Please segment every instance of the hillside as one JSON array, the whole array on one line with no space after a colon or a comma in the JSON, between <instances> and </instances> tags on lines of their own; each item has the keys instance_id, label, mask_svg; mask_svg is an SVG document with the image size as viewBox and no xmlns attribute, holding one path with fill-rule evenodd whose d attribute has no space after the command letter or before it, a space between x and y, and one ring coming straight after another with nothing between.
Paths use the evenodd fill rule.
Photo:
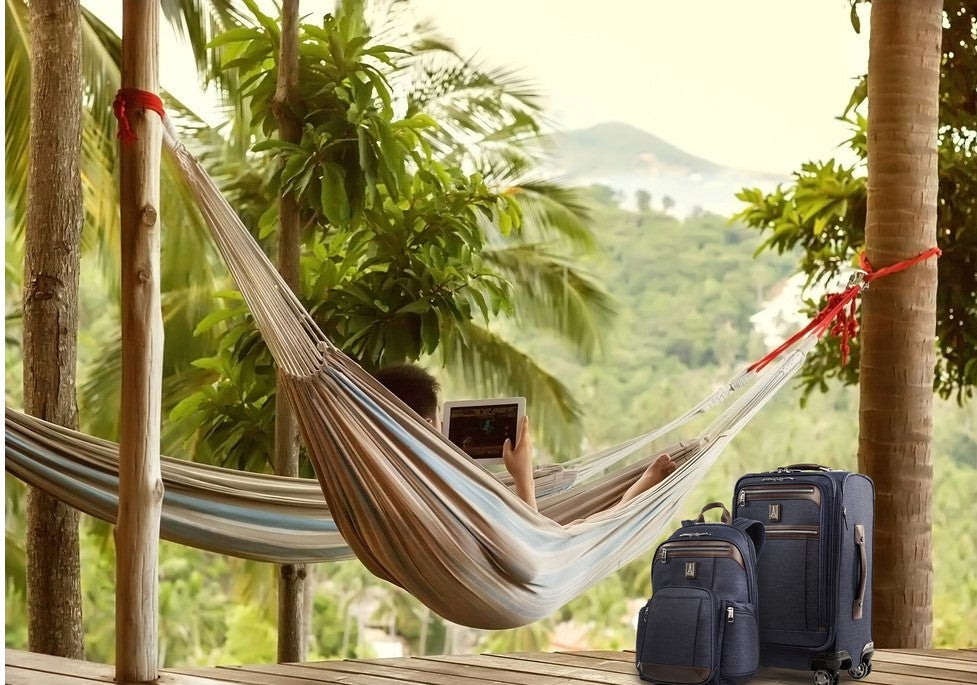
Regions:
<instances>
[{"instance_id":1,"label":"hillside","mask_svg":"<svg viewBox=\"0 0 977 685\"><path fill-rule=\"evenodd\" d=\"M610 186L624 195L624 207L635 208L634 195L639 189L651 193L654 206L660 206L666 195L674 202L673 215L686 216L699 209L727 216L738 209L734 194L744 186L772 187L785 179L776 174L727 167L689 153L655 135L627 124L614 122L599 124L589 128L564 132L550 137L551 171L578 185L601 184Z\"/></svg>"},{"instance_id":2,"label":"hillside","mask_svg":"<svg viewBox=\"0 0 977 685\"><path fill-rule=\"evenodd\" d=\"M724 167L686 152L657 136L627 124L614 122L599 124L587 129L577 130L555 135L551 141L556 152L556 163L571 176L579 176L591 173L619 173L623 171L634 171L640 173L685 173L716 174L723 171Z\"/></svg>"}]
</instances>

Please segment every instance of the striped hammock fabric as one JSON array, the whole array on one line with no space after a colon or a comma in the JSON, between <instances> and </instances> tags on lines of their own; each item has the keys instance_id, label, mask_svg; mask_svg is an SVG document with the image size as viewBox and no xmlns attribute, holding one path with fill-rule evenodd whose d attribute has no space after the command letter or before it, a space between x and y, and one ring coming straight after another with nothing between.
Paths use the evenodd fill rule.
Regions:
<instances>
[{"instance_id":1,"label":"striped hammock fabric","mask_svg":"<svg viewBox=\"0 0 977 685\"><path fill-rule=\"evenodd\" d=\"M164 116L164 140L192 193L284 379L282 389L293 407L328 510L295 481L261 477L272 491L264 491L248 476L167 460L169 497L163 531L211 550L234 543L241 556L278 559L283 545L302 547L299 537L310 541L300 558L341 558L344 544L372 573L401 586L446 620L478 628L499 629L525 625L546 616L649 548L732 438L797 371L816 339L808 335L776 362L759 371L746 371L688 412L659 429L568 466L576 475L574 486L543 498L543 513L536 512L403 404L327 340L194 157L179 142ZM628 456L643 451L650 442L735 393L737 398L695 439L678 445L679 466L668 479L621 506L611 506L643 467L641 463L586 484L593 475ZM35 466L13 466L19 477L51 483L66 471L65 461L37 466L39 455L91 454L96 446L111 455L114 446L7 413L7 425L19 425L7 456L20 454ZM99 486L71 495L63 477L59 495L82 507L82 500L102 498L97 516L113 517L111 467L94 477ZM275 551L268 547L277 533L284 543ZM208 531L222 531L209 541L200 536ZM305 530L294 528L298 519L307 519ZM288 517L293 533L281 535Z\"/></svg>"}]
</instances>

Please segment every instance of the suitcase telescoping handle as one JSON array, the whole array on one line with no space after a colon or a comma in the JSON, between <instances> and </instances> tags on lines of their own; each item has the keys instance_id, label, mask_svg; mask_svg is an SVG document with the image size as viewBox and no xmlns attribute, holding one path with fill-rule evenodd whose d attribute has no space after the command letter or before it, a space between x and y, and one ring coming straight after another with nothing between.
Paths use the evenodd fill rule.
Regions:
<instances>
[{"instance_id":1,"label":"suitcase telescoping handle","mask_svg":"<svg viewBox=\"0 0 977 685\"><path fill-rule=\"evenodd\" d=\"M712 502L703 507L696 521L698 523L703 523L705 520L705 512L711 509L718 508L722 508L721 523L729 525L731 522L732 518L730 513L723 503L719 502Z\"/></svg>"}]
</instances>

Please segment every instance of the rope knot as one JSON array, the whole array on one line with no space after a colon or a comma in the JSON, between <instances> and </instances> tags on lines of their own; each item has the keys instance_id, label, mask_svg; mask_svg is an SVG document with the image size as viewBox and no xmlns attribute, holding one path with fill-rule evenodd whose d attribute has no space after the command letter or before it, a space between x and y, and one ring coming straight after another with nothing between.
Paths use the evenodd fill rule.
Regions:
<instances>
[{"instance_id":1,"label":"rope knot","mask_svg":"<svg viewBox=\"0 0 977 685\"><path fill-rule=\"evenodd\" d=\"M927 259L940 256L942 252L939 248L934 246L914 257L877 270L875 270L863 251L859 256L860 269L842 292L827 294L826 304L806 326L764 357L748 367L748 371L758 372L809 333L820 336L827 334L840 337L841 357L842 365L846 365L850 354L850 341L857 337L859 324L857 316L857 299L860 292L867 288L872 281L890 274L899 272Z\"/></svg>"},{"instance_id":2,"label":"rope knot","mask_svg":"<svg viewBox=\"0 0 977 685\"><path fill-rule=\"evenodd\" d=\"M124 144L129 144L138 140L129 119L129 111L139 109L155 111L161 118L165 118L165 112L162 101L155 93L132 88L120 88L113 102L113 112L119 124L119 130L117 136Z\"/></svg>"}]
</instances>

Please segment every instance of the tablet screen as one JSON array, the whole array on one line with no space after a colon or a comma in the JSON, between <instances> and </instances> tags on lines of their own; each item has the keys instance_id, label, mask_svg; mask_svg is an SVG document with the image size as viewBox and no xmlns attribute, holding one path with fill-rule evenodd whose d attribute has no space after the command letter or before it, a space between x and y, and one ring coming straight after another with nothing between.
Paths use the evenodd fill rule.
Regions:
<instances>
[{"instance_id":1,"label":"tablet screen","mask_svg":"<svg viewBox=\"0 0 977 685\"><path fill-rule=\"evenodd\" d=\"M450 407L448 421L448 439L474 459L502 459L502 444L509 438L515 444L519 410L519 406L516 402L470 406L458 406Z\"/></svg>"}]
</instances>

